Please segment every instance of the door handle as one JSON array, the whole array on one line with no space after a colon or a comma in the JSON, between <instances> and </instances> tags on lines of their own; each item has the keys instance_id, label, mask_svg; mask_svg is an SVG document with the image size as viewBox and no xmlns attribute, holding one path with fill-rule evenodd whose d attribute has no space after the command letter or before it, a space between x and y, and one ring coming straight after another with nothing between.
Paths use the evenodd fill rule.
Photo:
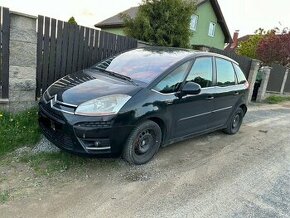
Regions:
<instances>
[{"instance_id":1,"label":"door handle","mask_svg":"<svg viewBox=\"0 0 290 218\"><path fill-rule=\"evenodd\" d=\"M234 95L239 95L239 93L240 92L236 91L235 90Z\"/></svg>"},{"instance_id":2,"label":"door handle","mask_svg":"<svg viewBox=\"0 0 290 218\"><path fill-rule=\"evenodd\" d=\"M172 100L165 101L166 104L169 105L173 104L173 100Z\"/></svg>"},{"instance_id":3,"label":"door handle","mask_svg":"<svg viewBox=\"0 0 290 218\"><path fill-rule=\"evenodd\" d=\"M209 96L205 99L209 100L213 100L215 98L213 96Z\"/></svg>"}]
</instances>

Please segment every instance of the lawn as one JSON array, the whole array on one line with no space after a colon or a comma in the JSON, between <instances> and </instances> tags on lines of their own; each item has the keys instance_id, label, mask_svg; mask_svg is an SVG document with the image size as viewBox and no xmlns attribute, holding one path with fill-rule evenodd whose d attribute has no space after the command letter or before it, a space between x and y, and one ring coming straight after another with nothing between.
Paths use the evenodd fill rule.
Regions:
<instances>
[{"instance_id":1,"label":"lawn","mask_svg":"<svg viewBox=\"0 0 290 218\"><path fill-rule=\"evenodd\" d=\"M290 101L290 96L277 96L273 95L268 97L267 97L265 101L270 104L276 104L287 101Z\"/></svg>"},{"instance_id":2,"label":"lawn","mask_svg":"<svg viewBox=\"0 0 290 218\"><path fill-rule=\"evenodd\" d=\"M12 151L24 145L29 146L36 144L39 140L41 135L39 130L37 118L38 118L37 110L38 109L34 108L14 115L10 113L0 112L0 156Z\"/></svg>"}]
</instances>

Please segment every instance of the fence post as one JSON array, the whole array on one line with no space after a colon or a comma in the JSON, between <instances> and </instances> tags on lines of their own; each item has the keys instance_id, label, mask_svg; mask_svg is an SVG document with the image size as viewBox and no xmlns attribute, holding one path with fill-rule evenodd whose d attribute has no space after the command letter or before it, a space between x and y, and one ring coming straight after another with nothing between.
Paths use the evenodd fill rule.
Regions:
<instances>
[{"instance_id":1,"label":"fence post","mask_svg":"<svg viewBox=\"0 0 290 218\"><path fill-rule=\"evenodd\" d=\"M260 65L260 61L255 59L253 59L251 65L250 71L248 77L249 86L249 90L247 98L247 101L248 103L251 102L252 97L254 89L254 87L256 80L257 75Z\"/></svg>"},{"instance_id":2,"label":"fence post","mask_svg":"<svg viewBox=\"0 0 290 218\"><path fill-rule=\"evenodd\" d=\"M283 94L284 93L285 85L287 81L289 70L289 68L287 68L285 72L283 80L280 91L280 94Z\"/></svg>"},{"instance_id":3,"label":"fence post","mask_svg":"<svg viewBox=\"0 0 290 218\"><path fill-rule=\"evenodd\" d=\"M11 12L10 17L10 47L9 70L9 79L10 83L9 90L9 103L10 111L14 112L28 108L35 104L36 73L36 48L37 44L36 29L36 17L16 12Z\"/></svg>"},{"instance_id":4,"label":"fence post","mask_svg":"<svg viewBox=\"0 0 290 218\"><path fill-rule=\"evenodd\" d=\"M259 102L263 101L265 98L265 96L266 92L269 79L271 71L272 68L268 66L266 66L262 68L262 71L263 73L261 85L259 89L256 101Z\"/></svg>"}]
</instances>

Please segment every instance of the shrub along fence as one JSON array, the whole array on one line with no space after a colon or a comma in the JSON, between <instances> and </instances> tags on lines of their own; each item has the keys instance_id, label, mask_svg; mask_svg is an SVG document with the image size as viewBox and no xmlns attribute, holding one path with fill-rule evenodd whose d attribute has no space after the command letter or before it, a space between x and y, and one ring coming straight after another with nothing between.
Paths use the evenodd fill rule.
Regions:
<instances>
[{"instance_id":1,"label":"shrub along fence","mask_svg":"<svg viewBox=\"0 0 290 218\"><path fill-rule=\"evenodd\" d=\"M121 36L77 25L72 24L47 17L38 16L37 54L37 76L36 97L40 97L41 93L51 84L58 79L66 75L91 66L101 60L126 50L132 49L137 47L137 40L127 37Z\"/></svg>"},{"instance_id":2,"label":"shrub along fence","mask_svg":"<svg viewBox=\"0 0 290 218\"><path fill-rule=\"evenodd\" d=\"M4 99L8 99L9 95L9 40L10 32L9 28L10 24L10 19L9 10L8 8L0 7L0 98Z\"/></svg>"}]
</instances>

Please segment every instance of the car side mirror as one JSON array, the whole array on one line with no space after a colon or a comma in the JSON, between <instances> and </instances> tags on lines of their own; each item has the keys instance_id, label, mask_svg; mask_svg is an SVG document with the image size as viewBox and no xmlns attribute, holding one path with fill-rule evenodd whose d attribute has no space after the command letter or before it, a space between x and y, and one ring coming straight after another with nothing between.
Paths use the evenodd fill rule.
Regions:
<instances>
[{"instance_id":1,"label":"car side mirror","mask_svg":"<svg viewBox=\"0 0 290 218\"><path fill-rule=\"evenodd\" d=\"M188 95L196 95L200 93L201 91L201 86L198 84L194 82L187 82L183 87L181 93L183 96Z\"/></svg>"}]
</instances>

